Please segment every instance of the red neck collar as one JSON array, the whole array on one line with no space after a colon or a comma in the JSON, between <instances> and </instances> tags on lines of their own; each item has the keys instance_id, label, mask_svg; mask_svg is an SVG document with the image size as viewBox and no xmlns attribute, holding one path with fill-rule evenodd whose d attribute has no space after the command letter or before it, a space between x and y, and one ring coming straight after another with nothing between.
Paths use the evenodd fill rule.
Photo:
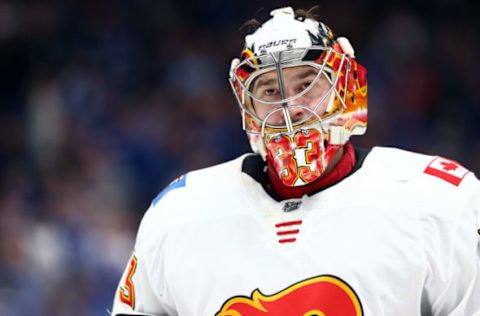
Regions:
<instances>
[{"instance_id":1,"label":"red neck collar","mask_svg":"<svg viewBox=\"0 0 480 316\"><path fill-rule=\"evenodd\" d=\"M297 198L301 198L304 194L310 195L343 179L351 172L356 162L355 152L352 144L349 142L344 145L344 153L342 157L330 172L312 183L303 186L295 187L285 186L274 171L274 169L268 162L268 175L272 189L276 195L282 200Z\"/></svg>"}]
</instances>

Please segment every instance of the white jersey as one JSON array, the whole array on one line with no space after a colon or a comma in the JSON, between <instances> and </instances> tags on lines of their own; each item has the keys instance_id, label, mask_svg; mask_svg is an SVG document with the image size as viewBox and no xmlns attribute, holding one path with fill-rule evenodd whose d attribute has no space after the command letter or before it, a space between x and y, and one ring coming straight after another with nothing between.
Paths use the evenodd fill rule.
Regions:
<instances>
[{"instance_id":1,"label":"white jersey","mask_svg":"<svg viewBox=\"0 0 480 316\"><path fill-rule=\"evenodd\" d=\"M375 147L368 155L358 170L337 184L315 194L298 200L276 201L267 194L259 183L241 170L244 156L230 162L190 173L174 182L155 199L140 225L133 256L121 280L116 295L112 315L250 316L262 315L315 316L351 316L480 315L480 183L473 174L455 162L442 158L417 154L396 149Z\"/></svg>"}]
</instances>

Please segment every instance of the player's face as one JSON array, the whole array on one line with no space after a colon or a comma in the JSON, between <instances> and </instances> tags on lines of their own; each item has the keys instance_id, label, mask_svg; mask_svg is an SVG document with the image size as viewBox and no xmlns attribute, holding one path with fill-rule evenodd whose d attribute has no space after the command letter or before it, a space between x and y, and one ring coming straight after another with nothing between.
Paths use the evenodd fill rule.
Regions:
<instances>
[{"instance_id":1,"label":"player's face","mask_svg":"<svg viewBox=\"0 0 480 316\"><path fill-rule=\"evenodd\" d=\"M300 122L305 120L312 116L312 111L320 116L325 113L329 97L326 95L331 92L331 84L324 73L318 76L319 69L312 66L303 65L292 67L282 69L283 86L286 99L297 96L308 89L304 94L287 102L289 106L288 109L292 123ZM259 118L264 119L268 117L267 123L270 125L281 126L285 125L285 116L282 110L277 110L283 106L277 71L273 70L259 76L254 81L251 89L252 93L258 100L252 99L253 105L255 112ZM264 103L278 101L278 103ZM272 115L268 116L272 111L275 111ZM307 107L310 111L301 107Z\"/></svg>"}]
</instances>

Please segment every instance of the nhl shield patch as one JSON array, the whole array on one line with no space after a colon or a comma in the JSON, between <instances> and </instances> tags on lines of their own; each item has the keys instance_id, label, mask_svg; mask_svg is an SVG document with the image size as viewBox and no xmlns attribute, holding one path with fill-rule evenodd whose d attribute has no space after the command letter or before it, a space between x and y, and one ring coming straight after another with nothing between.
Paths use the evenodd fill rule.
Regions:
<instances>
[{"instance_id":1,"label":"nhl shield patch","mask_svg":"<svg viewBox=\"0 0 480 316\"><path fill-rule=\"evenodd\" d=\"M464 178L470 171L462 166L458 163L454 161L441 157L437 157L432 161L431 161L424 171L424 173L437 177L454 185L458 187Z\"/></svg>"},{"instance_id":2,"label":"nhl shield patch","mask_svg":"<svg viewBox=\"0 0 480 316\"><path fill-rule=\"evenodd\" d=\"M288 200L290 201L286 201L282 209L285 212L290 212L296 210L301 207L302 201L303 200Z\"/></svg>"}]
</instances>

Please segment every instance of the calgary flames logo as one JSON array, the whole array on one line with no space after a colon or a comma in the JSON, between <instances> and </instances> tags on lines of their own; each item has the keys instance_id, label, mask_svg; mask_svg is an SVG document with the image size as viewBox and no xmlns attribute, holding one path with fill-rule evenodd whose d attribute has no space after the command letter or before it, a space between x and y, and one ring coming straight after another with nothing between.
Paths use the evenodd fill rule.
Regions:
<instances>
[{"instance_id":1,"label":"calgary flames logo","mask_svg":"<svg viewBox=\"0 0 480 316\"><path fill-rule=\"evenodd\" d=\"M270 296L266 296L257 289L253 292L251 298L240 296L229 299L215 316L264 316L268 315L281 316L287 315L292 316L362 316L363 312L361 304L359 299L351 287L342 280L333 276L324 275L302 281L291 286L276 294Z\"/></svg>"}]
</instances>

